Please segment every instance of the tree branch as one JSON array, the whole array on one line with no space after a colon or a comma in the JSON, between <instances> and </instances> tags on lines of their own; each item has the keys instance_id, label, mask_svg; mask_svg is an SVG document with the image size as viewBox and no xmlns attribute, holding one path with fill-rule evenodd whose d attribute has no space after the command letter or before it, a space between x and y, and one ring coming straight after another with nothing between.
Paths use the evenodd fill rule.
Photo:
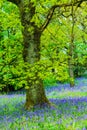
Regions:
<instances>
[{"instance_id":1,"label":"tree branch","mask_svg":"<svg viewBox=\"0 0 87 130\"><path fill-rule=\"evenodd\" d=\"M43 32L50 22L54 13L54 12L56 8L60 8L64 7L64 8L72 6L72 2L70 3L66 3L62 4L54 5L49 9L46 19L43 24L42 24L40 28L41 32ZM77 7L81 5L82 3L86 1L87 3L87 0L76 0L73 4L73 6L77 6ZM18 6L21 2L21 0L6 0L13 3L17 5Z\"/></svg>"},{"instance_id":2,"label":"tree branch","mask_svg":"<svg viewBox=\"0 0 87 130\"><path fill-rule=\"evenodd\" d=\"M42 32L43 32L50 22L50 20L51 20L53 15L56 8L59 8L66 7L64 8L72 6L72 1L71 3L67 3L63 4L55 5L50 8L47 15L46 19L43 24L40 28ZM74 1L73 6L76 6L77 4L77 6L82 4L82 2L87 1L87 0L79 0L75 2Z\"/></svg>"}]
</instances>

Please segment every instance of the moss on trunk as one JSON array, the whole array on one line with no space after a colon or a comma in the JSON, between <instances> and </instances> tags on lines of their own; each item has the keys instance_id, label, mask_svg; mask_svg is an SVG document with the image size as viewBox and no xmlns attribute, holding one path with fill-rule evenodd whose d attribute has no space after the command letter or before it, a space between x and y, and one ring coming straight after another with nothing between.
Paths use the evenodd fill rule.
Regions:
<instances>
[{"instance_id":1,"label":"moss on trunk","mask_svg":"<svg viewBox=\"0 0 87 130\"><path fill-rule=\"evenodd\" d=\"M24 42L24 46L23 55L24 61L29 63L33 65L40 60L40 41L41 33L42 33L40 29L34 22L31 22L33 17L35 14L35 7L33 3L29 2L25 3L27 4L21 3L19 7L20 8L21 18L22 24L24 28L23 32ZM36 79L38 80L38 84L31 82L33 83L29 84L29 88L26 93L26 101L25 105L26 109L29 109L36 105L41 105L45 103L49 105L50 105L50 103L47 98L45 94L45 91L43 86L43 82L38 79L37 75L36 74ZM27 12L26 10L27 8Z\"/></svg>"}]
</instances>

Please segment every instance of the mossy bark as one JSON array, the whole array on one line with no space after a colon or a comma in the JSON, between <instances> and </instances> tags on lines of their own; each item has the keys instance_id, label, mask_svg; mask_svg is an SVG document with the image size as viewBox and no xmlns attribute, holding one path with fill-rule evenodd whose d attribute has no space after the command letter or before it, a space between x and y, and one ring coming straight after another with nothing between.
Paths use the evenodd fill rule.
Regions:
<instances>
[{"instance_id":1,"label":"mossy bark","mask_svg":"<svg viewBox=\"0 0 87 130\"><path fill-rule=\"evenodd\" d=\"M30 87L28 91L27 89L26 95L26 99L25 108L28 109L32 108L37 105L42 106L45 104L48 106L52 105L51 104L47 98L45 94L44 87L43 88L42 83L38 83L40 84L35 84Z\"/></svg>"},{"instance_id":2,"label":"mossy bark","mask_svg":"<svg viewBox=\"0 0 87 130\"><path fill-rule=\"evenodd\" d=\"M43 24L46 26L41 26L40 28L35 24L35 20L32 21L32 19L35 14L35 6L33 2L30 1L32 0L18 0L20 1L16 0L7 0L15 4L19 7L20 13L21 22L23 26L23 36L24 42L23 40L24 45L23 54L24 61L28 63L33 65L40 60L40 39L42 32L47 26L49 22L49 19L47 19L46 24ZM26 101L25 105L26 109L29 109L35 106L36 105L43 105L45 103L50 106L51 104L47 98L45 94L45 91L43 86L43 82L39 80L37 76L36 77L38 81L39 81L37 85L36 83L34 84L33 82L29 84L29 88L26 93ZM49 14L51 18L53 16Z\"/></svg>"},{"instance_id":3,"label":"mossy bark","mask_svg":"<svg viewBox=\"0 0 87 130\"><path fill-rule=\"evenodd\" d=\"M23 55L24 61L29 63L33 65L35 63L40 60L40 41L41 33L42 33L40 29L35 23L36 22L31 22L32 19L35 14L35 7L33 3L29 2L25 4L23 3L22 2L19 6L21 15L21 21L24 28L23 32L24 42L24 46ZM45 103L49 105L50 105L50 104L45 94L45 91L43 86L43 82L38 79L36 74L36 77L39 82L38 83L38 84L31 82L33 83L29 84L29 88L26 93L26 101L25 105L26 109L29 109L35 106L36 105L43 105ZM26 10L27 8L27 12Z\"/></svg>"}]
</instances>

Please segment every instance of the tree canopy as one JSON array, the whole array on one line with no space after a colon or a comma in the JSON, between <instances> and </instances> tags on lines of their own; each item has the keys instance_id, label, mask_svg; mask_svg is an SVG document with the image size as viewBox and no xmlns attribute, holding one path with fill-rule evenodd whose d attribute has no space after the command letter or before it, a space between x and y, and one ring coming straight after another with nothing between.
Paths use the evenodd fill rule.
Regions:
<instances>
[{"instance_id":1,"label":"tree canopy","mask_svg":"<svg viewBox=\"0 0 87 130\"><path fill-rule=\"evenodd\" d=\"M69 47L71 36L72 16L71 7L73 4L74 12L74 51L73 55L74 57L73 61L75 65L74 67L74 71L78 71L79 75L80 75L85 71L87 62L86 63L87 55L86 57L87 53L86 47L87 49L86 37L87 33L86 30L86 26L87 22L86 21L87 13L86 4L86 0L72 1L66 1L68 0L60 1L53 0L51 1L45 0L47 1L41 0L42 1L31 0L32 3L34 3L35 10L35 14L32 18L32 23L34 22L37 27L43 32L41 38L40 50L41 58L41 65L42 63L41 71L37 69L38 65L34 65L33 71L38 70L39 72L39 76L43 79L47 79L45 78L49 76L54 77L53 79L61 81L65 81L69 79L68 66L68 55ZM8 84L15 86L16 89L18 85L19 86L22 87L22 84L27 83L22 78L24 77L23 62L22 54L23 46L23 39L21 31L23 29L21 23L20 18L20 14L18 8L13 4L6 1L1 1L0 4L0 36L1 42L0 47L0 65L1 63L0 70L1 80L0 84L1 88L2 88L9 85ZM26 7L27 1L25 0L24 2L26 11L30 10L28 9L30 8ZM34 74L30 72L31 73L28 73L29 76L34 78ZM10 1L17 4L18 6L21 1L15 1L16 2ZM31 32L33 28L28 28L28 31ZM55 73L54 73L50 70L55 69ZM19 82L19 84L16 83Z\"/></svg>"}]
</instances>

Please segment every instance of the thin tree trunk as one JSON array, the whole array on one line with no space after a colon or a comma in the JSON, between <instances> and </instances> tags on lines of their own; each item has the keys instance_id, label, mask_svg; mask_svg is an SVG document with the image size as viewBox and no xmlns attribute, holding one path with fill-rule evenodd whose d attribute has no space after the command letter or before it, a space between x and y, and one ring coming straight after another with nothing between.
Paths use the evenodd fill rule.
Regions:
<instances>
[{"instance_id":1,"label":"thin tree trunk","mask_svg":"<svg viewBox=\"0 0 87 130\"><path fill-rule=\"evenodd\" d=\"M69 69L70 81L70 86L73 87L74 87L75 83L74 85L74 7L72 2L72 7L71 11L72 15L72 23L71 36L71 41L69 47L69 60L68 61L69 65Z\"/></svg>"},{"instance_id":2,"label":"thin tree trunk","mask_svg":"<svg viewBox=\"0 0 87 130\"><path fill-rule=\"evenodd\" d=\"M75 58L74 67L74 74L75 78L79 77L79 67L78 58L78 54L75 52L74 53L74 60ZM74 46L74 48L76 51L76 46Z\"/></svg>"},{"instance_id":3,"label":"thin tree trunk","mask_svg":"<svg viewBox=\"0 0 87 130\"><path fill-rule=\"evenodd\" d=\"M69 46L69 56L68 60L69 70L70 82L70 86L73 87L74 87L74 64L73 51L73 34L71 37L71 42Z\"/></svg>"}]
</instances>

